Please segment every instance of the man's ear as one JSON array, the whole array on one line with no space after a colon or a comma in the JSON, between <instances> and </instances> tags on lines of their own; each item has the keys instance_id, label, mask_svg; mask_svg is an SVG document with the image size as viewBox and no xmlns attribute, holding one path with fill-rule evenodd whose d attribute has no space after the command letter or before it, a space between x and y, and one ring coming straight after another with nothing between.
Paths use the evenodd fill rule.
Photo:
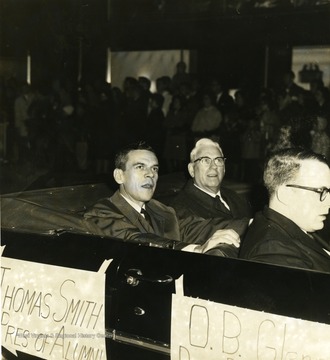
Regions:
<instances>
[{"instance_id":1,"label":"man's ear","mask_svg":"<svg viewBox=\"0 0 330 360\"><path fill-rule=\"evenodd\" d=\"M280 186L279 186L277 190L275 195L280 203L285 204L287 204L291 202L291 196L292 192L290 191L291 189L284 185Z\"/></svg>"},{"instance_id":2,"label":"man's ear","mask_svg":"<svg viewBox=\"0 0 330 360\"><path fill-rule=\"evenodd\" d=\"M124 179L123 180L124 174L122 169L115 168L113 172L113 176L118 185L122 184Z\"/></svg>"},{"instance_id":3,"label":"man's ear","mask_svg":"<svg viewBox=\"0 0 330 360\"><path fill-rule=\"evenodd\" d=\"M190 162L188 165L188 171L191 177L194 178L194 167L193 163Z\"/></svg>"}]
</instances>

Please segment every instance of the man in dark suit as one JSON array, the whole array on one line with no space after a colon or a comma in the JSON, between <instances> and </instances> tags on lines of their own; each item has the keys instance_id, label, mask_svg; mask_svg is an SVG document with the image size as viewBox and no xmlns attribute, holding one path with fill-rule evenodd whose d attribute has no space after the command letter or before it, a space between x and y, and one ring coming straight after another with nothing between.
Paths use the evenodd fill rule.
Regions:
<instances>
[{"instance_id":1,"label":"man in dark suit","mask_svg":"<svg viewBox=\"0 0 330 360\"><path fill-rule=\"evenodd\" d=\"M210 85L211 90L214 94L217 108L218 108L221 113L223 119L225 116L229 110L233 107L234 103L234 99L233 98L224 87L220 81L216 78L212 78Z\"/></svg>"},{"instance_id":2,"label":"man in dark suit","mask_svg":"<svg viewBox=\"0 0 330 360\"><path fill-rule=\"evenodd\" d=\"M280 91L281 92L285 92L290 97L291 101L298 101L298 100L300 96L305 94L306 93L305 89L298 85L294 82L295 78L295 74L292 70L288 70L283 74L282 83L282 87Z\"/></svg>"},{"instance_id":3,"label":"man in dark suit","mask_svg":"<svg viewBox=\"0 0 330 360\"><path fill-rule=\"evenodd\" d=\"M190 162L188 165L188 170L191 177L170 204L175 210L179 218L185 218L191 216L201 217L205 219L210 219L214 218L228 220L239 219L247 225L252 215L252 211L248 202L244 197L239 195L234 191L221 185L225 174L225 159L221 148L218 143L207 138L203 138L197 141L190 155Z\"/></svg>"},{"instance_id":4,"label":"man in dark suit","mask_svg":"<svg viewBox=\"0 0 330 360\"><path fill-rule=\"evenodd\" d=\"M329 242L324 241L317 233L323 226L330 207L330 172L329 165L323 157L308 150L294 149L286 149L273 154L266 164L264 172L264 182L269 194L269 204L262 212L258 213L249 228L240 249L240 257L245 259L326 272L330 272L330 249Z\"/></svg>"},{"instance_id":5,"label":"man in dark suit","mask_svg":"<svg viewBox=\"0 0 330 360\"><path fill-rule=\"evenodd\" d=\"M213 219L207 220L195 217L190 217L178 219L173 208L167 206L152 198L157 184L159 167L157 158L152 149L144 144L140 143L123 149L116 155L115 162L114 179L119 185L119 189L112 197L101 200L85 213L86 226L91 233L119 238L125 240L147 243L154 246L164 246L204 253L216 246L223 243L239 247L239 234L245 231L246 225L242 222Z\"/></svg>"},{"instance_id":6,"label":"man in dark suit","mask_svg":"<svg viewBox=\"0 0 330 360\"><path fill-rule=\"evenodd\" d=\"M212 218L235 219L239 219L246 218L248 221L252 216L252 211L248 201L244 197L239 195L234 191L221 185L225 174L225 159L221 148L218 143L207 138L203 138L196 142L195 146L190 154L190 162L188 165L188 171L192 179L189 179L182 190L180 191L171 204L176 211L178 216L182 218L189 216L197 216L206 219Z\"/></svg>"}]
</instances>

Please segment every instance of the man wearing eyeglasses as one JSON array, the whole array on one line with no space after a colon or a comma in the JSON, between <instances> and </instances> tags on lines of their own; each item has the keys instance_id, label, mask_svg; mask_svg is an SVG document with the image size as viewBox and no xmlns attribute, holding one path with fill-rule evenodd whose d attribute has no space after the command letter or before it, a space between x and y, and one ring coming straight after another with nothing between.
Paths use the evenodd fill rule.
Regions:
<instances>
[{"instance_id":1,"label":"man wearing eyeglasses","mask_svg":"<svg viewBox=\"0 0 330 360\"><path fill-rule=\"evenodd\" d=\"M225 158L219 144L207 138L201 138L195 145L190 154L190 162L188 165L188 170L191 177L187 182L182 190L178 194L171 204L174 208L179 218L184 218L188 216L197 216L205 219L218 218L229 220L232 219L240 219L248 224L249 220L252 216L252 210L246 199L242 197L232 190L223 186L222 183L225 173Z\"/></svg>"},{"instance_id":2,"label":"man wearing eyeglasses","mask_svg":"<svg viewBox=\"0 0 330 360\"><path fill-rule=\"evenodd\" d=\"M269 206L266 206L262 212L257 213L247 232L240 249L240 257L245 259L314 270L330 272L330 252L329 239L325 240L321 238L317 231L323 228L330 206L330 168L324 157L309 150L295 149L286 149L273 154L266 163L264 171L264 182L269 194Z\"/></svg>"},{"instance_id":3,"label":"man wearing eyeglasses","mask_svg":"<svg viewBox=\"0 0 330 360\"><path fill-rule=\"evenodd\" d=\"M221 219L212 219L206 220L202 218L191 216L179 220L173 208L167 206L152 198L157 185L159 164L156 155L151 147L144 143L130 145L118 151L115 160L114 178L120 187L111 197L99 200L92 208L88 209L84 215L86 227L90 233L117 238L138 243L142 243L153 246L174 248L201 253L205 253L216 246L221 248L221 244L227 244L239 248L240 236L246 228L245 224L237 221L234 228L232 222Z\"/></svg>"}]
</instances>

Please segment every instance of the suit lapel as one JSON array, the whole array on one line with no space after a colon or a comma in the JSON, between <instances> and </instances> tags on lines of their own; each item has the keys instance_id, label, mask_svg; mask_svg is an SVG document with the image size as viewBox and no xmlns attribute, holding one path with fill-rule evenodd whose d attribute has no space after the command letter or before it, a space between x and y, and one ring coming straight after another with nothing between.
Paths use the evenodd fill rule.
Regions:
<instances>
[{"instance_id":1,"label":"suit lapel","mask_svg":"<svg viewBox=\"0 0 330 360\"><path fill-rule=\"evenodd\" d=\"M287 218L278 213L274 211L269 211L267 207L265 211L264 209L264 214L266 214L266 217L270 219L277 224L278 228L285 233L286 233L296 241L303 243L307 247L311 248L326 257L326 254L323 248L329 250L329 245L325 248L325 241L318 235L314 233L312 234L308 234L303 231L293 222Z\"/></svg>"},{"instance_id":2,"label":"suit lapel","mask_svg":"<svg viewBox=\"0 0 330 360\"><path fill-rule=\"evenodd\" d=\"M125 217L143 233L154 233L153 229L143 217L140 213L138 213L120 194L118 190L111 198L112 202Z\"/></svg>"},{"instance_id":3,"label":"suit lapel","mask_svg":"<svg viewBox=\"0 0 330 360\"><path fill-rule=\"evenodd\" d=\"M328 251L328 252L330 251L330 247L328 243L317 234L315 233L311 233L310 235L312 239L312 244L311 246L317 251L323 254L323 255L325 254L324 249Z\"/></svg>"},{"instance_id":4,"label":"suit lapel","mask_svg":"<svg viewBox=\"0 0 330 360\"><path fill-rule=\"evenodd\" d=\"M153 227L153 232L158 235L160 236L164 236L165 228L165 221L164 217L159 214L156 210L154 206L149 201L146 205L147 210L150 215Z\"/></svg>"},{"instance_id":5,"label":"suit lapel","mask_svg":"<svg viewBox=\"0 0 330 360\"><path fill-rule=\"evenodd\" d=\"M218 217L220 212L226 217L230 216L231 218L231 213L225 206L219 198L217 199L197 188L194 184L192 180L189 180L186 187L186 191L192 195L194 199L193 207L198 208L202 207L205 212L209 213L209 217L213 217L216 213ZM227 201L224 197L222 191L221 193L222 199L230 206Z\"/></svg>"},{"instance_id":6,"label":"suit lapel","mask_svg":"<svg viewBox=\"0 0 330 360\"><path fill-rule=\"evenodd\" d=\"M223 200L227 203L230 209L230 210L227 209L229 213L233 216L235 216L232 214L237 214L237 208L236 204L228 194L228 193L225 188L220 188L221 195ZM244 215L240 216L238 217L244 217L242 216Z\"/></svg>"},{"instance_id":7,"label":"suit lapel","mask_svg":"<svg viewBox=\"0 0 330 360\"><path fill-rule=\"evenodd\" d=\"M120 194L118 190L111 198L111 201L125 217L143 233L151 233L155 234L159 236L164 236L165 230L165 219L158 210L157 206L153 200L150 200L150 202L146 203L146 208L151 217L152 227L149 224L140 213L138 213Z\"/></svg>"},{"instance_id":8,"label":"suit lapel","mask_svg":"<svg viewBox=\"0 0 330 360\"><path fill-rule=\"evenodd\" d=\"M204 213L208 214L208 218L209 217L215 216L213 215L219 212L219 211L225 214L225 212L223 208L224 206L225 205L221 204L220 198L218 201L208 194L207 194L199 189L195 186L192 180L189 180L188 184L187 185L187 192L190 193L193 198L193 201L191 205L192 206L196 209L196 211L201 209L202 207Z\"/></svg>"},{"instance_id":9,"label":"suit lapel","mask_svg":"<svg viewBox=\"0 0 330 360\"><path fill-rule=\"evenodd\" d=\"M227 215L230 215L230 211L229 211L221 200L219 196L217 196L212 200L214 201L214 205L217 210ZM222 199L225 201L226 201L223 197L222 195Z\"/></svg>"}]
</instances>

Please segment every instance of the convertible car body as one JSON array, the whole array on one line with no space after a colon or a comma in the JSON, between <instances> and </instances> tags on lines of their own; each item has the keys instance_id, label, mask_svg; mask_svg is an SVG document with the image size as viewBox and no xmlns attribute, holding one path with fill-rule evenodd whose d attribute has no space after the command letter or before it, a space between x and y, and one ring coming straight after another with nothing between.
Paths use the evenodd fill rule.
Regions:
<instances>
[{"instance_id":1,"label":"convertible car body","mask_svg":"<svg viewBox=\"0 0 330 360\"><path fill-rule=\"evenodd\" d=\"M162 243L134 243L85 233L81 217L86 208L100 198L111 194L111 190L104 184L90 184L24 192L1 196L2 223L1 232L2 266L1 280L2 292L2 351L5 359L113 359L117 360L136 359L295 359L330 359L330 274L245 261L237 259L183 252L169 249L167 239Z\"/></svg>"}]
</instances>

